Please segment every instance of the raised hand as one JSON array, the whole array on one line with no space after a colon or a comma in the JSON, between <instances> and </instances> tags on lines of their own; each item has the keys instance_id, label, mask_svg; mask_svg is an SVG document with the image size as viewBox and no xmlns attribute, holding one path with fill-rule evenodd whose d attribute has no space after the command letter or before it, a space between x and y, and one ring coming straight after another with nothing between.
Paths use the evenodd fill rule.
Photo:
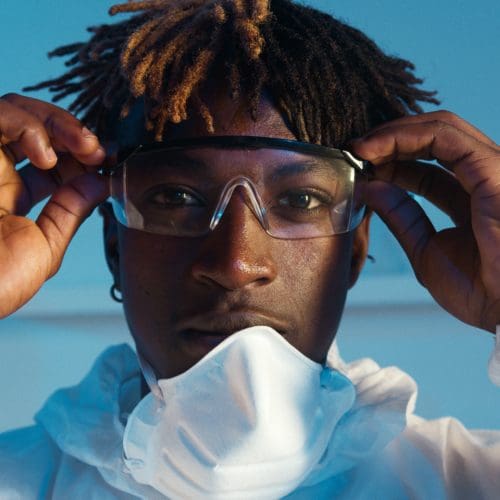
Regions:
<instances>
[{"instance_id":1,"label":"raised hand","mask_svg":"<svg viewBox=\"0 0 500 500\"><path fill-rule=\"evenodd\" d=\"M20 307L32 297L47 279L54 275L59 268L66 248L81 223L107 195L107 183L96 171L103 161L105 153L97 138L69 113L49 103L13 94L9 94L0 98L0 318L8 315ZM51 196L36 221L23 217L33 206L47 196ZM31 164L16 171L15 165L27 158Z\"/></svg>"},{"instance_id":2,"label":"raised hand","mask_svg":"<svg viewBox=\"0 0 500 500\"><path fill-rule=\"evenodd\" d=\"M440 111L421 115L406 117L381 125L362 138L352 142L351 149L354 154L374 164L375 180L367 183L363 193L366 203L377 212L397 238L409 258L417 278L429 291L438 303L456 317L469 324L493 332L496 324L500 324L500 147L478 130L452 113ZM407 190L423 196L450 216L456 226L437 232L422 208L407 194ZM437 160L443 168L417 161L418 159Z\"/></svg>"}]
</instances>

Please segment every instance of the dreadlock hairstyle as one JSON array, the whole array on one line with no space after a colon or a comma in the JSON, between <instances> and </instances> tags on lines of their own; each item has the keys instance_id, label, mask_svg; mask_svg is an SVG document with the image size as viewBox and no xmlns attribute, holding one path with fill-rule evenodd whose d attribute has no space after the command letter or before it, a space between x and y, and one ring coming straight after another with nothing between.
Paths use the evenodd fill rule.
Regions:
<instances>
[{"instance_id":1,"label":"dreadlock hairstyle","mask_svg":"<svg viewBox=\"0 0 500 500\"><path fill-rule=\"evenodd\" d=\"M233 98L242 98L254 119L262 91L268 92L299 140L332 146L341 145L379 123L411 113L422 112L419 102L438 103L433 93L417 88L423 81L413 76L414 65L408 61L385 55L372 41L359 31L317 10L286 0L146 0L129 2L112 6L109 14L131 13L124 21L88 28L92 36L88 42L71 44L55 49L49 56L66 56L68 71L59 78L46 81L24 90L50 88L55 102L71 94L77 96L68 110L82 115L82 121L104 139L109 135L109 124L127 116L136 100L144 101L145 125L161 141L167 123L179 123L188 118L188 113L199 112L209 132L215 131L210 105L201 98L203 86L214 77L228 88Z\"/></svg>"}]
</instances>

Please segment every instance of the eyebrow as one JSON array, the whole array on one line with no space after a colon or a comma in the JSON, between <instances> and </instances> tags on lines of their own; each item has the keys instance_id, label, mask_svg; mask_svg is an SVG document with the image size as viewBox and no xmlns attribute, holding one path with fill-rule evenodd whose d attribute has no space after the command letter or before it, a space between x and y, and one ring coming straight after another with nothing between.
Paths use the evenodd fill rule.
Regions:
<instances>
[{"instance_id":1,"label":"eyebrow","mask_svg":"<svg viewBox=\"0 0 500 500\"><path fill-rule=\"evenodd\" d=\"M191 170L195 172L199 172L202 171L206 172L210 171L210 165L199 159L193 158L189 156L182 152L171 152L172 163L177 167L181 167L184 169ZM153 166L166 166L160 161L154 163ZM147 157L148 153L143 156Z\"/></svg>"},{"instance_id":2,"label":"eyebrow","mask_svg":"<svg viewBox=\"0 0 500 500\"><path fill-rule=\"evenodd\" d=\"M191 176L207 184L207 187L217 181L216 172L211 168L210 164L201 159L190 156L184 152L180 151L175 152L171 152L171 156L169 156L169 162L163 162L161 158L154 162L150 162L151 173L155 172L160 176L168 172L169 170L177 175L183 176L184 175ZM147 154L143 155L147 158Z\"/></svg>"},{"instance_id":3,"label":"eyebrow","mask_svg":"<svg viewBox=\"0 0 500 500\"><path fill-rule=\"evenodd\" d=\"M326 172L331 173L333 172L333 168L328 164L324 162L320 162L312 160L306 160L304 161L299 161L282 165L281 165L274 170L271 176L272 180L279 178L300 174L311 173L322 173Z\"/></svg>"},{"instance_id":4,"label":"eyebrow","mask_svg":"<svg viewBox=\"0 0 500 500\"><path fill-rule=\"evenodd\" d=\"M324 161L320 161L311 159L305 160L298 160L283 164L277 164L273 161L268 165L272 173L265 178L273 181L300 174L315 173L324 173L333 174L334 170L330 164ZM199 175L203 174L209 180L213 179L216 173L210 164L201 159L192 157L181 151L176 152L172 152L172 166L179 167L185 172L191 172ZM162 167L161 161L153 167Z\"/></svg>"}]
</instances>

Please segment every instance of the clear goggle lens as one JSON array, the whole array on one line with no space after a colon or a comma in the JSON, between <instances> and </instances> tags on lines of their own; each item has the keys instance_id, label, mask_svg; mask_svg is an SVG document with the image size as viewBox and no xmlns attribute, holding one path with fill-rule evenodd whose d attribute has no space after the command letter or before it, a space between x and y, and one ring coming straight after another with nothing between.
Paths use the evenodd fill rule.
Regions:
<instances>
[{"instance_id":1,"label":"clear goggle lens","mask_svg":"<svg viewBox=\"0 0 500 500\"><path fill-rule=\"evenodd\" d=\"M201 236L216 228L234 196L241 197L268 234L276 238L291 239L310 238L344 233L355 228L364 216L364 206L360 204L356 186L365 181L362 172L365 165L344 151L292 141L252 137L212 137L163 143L139 148L113 170L111 177L111 199L117 219L127 227L158 234L193 237Z\"/></svg>"}]
</instances>

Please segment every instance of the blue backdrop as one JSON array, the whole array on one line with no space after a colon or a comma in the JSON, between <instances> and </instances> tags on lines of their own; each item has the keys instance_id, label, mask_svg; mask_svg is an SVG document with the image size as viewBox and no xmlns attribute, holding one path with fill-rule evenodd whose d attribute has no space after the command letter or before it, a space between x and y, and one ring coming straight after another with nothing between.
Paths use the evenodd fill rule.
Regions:
<instances>
[{"instance_id":1,"label":"blue backdrop","mask_svg":"<svg viewBox=\"0 0 500 500\"><path fill-rule=\"evenodd\" d=\"M371 250L377 259L376 265L368 265L365 274L377 278L373 291L360 299L362 307L348 313L344 326L350 335L340 335L345 356L372 355L383 364L396 362L416 376L422 389L425 415L430 417L450 413L460 416L470 426L498 427L498 392L486 382L485 361L491 343L486 334L472 335L472 329L451 320L448 315L420 309L409 312L400 307L405 301L414 302L419 293L404 255L390 234L376 220ZM475 2L460 0L404 0L394 1L312 0L307 3L331 12L364 31L390 53L412 60L416 64L417 74L425 79L425 88L438 90L443 107L456 112L498 141L500 137L500 100L498 96L498 84L500 80L499 47L500 19L497 0L479 0ZM109 308L118 313L119 309L107 296L110 280L103 257L98 216L93 216L86 222L73 242L58 275L48 283L34 301L43 298L35 312L55 315L44 328L44 320L31 323L16 315L1 323L3 360L0 366L5 384L0 391L12 405L31 401L29 408L20 407L5 424L5 428L20 424L19 414L30 416L50 390L61 384L77 382L89 362L101 348L99 342L119 341L126 328L113 317L81 317L78 323L73 316L68 321L57 316L63 311L75 313L84 301L94 301L85 311ZM22 87L60 74L64 68L59 60L47 60L46 53L58 45L86 39L85 27L108 21L107 8L113 3L108 0L0 0L0 95L7 92L20 92ZM393 315L388 329L386 312L365 308L367 295L372 302L391 297L393 309L401 316ZM433 217L439 225L446 223L446 218L433 211ZM18 362L31 350L30 362L24 365ZM33 391L40 387L36 402L27 391ZM110 337L98 338L105 329L111 331ZM361 285L357 285L349 300L353 301ZM47 99L49 94L42 92L35 96ZM42 375L47 379L41 387Z\"/></svg>"},{"instance_id":2,"label":"blue backdrop","mask_svg":"<svg viewBox=\"0 0 500 500\"><path fill-rule=\"evenodd\" d=\"M497 0L480 0L473 3L460 0L380 1L312 0L307 3L330 12L359 28L375 39L387 52L415 61L417 74L425 79L426 88L438 90L443 107L454 111L473 123L496 140L500 137L500 100L498 96L498 84L500 80L499 41L500 25ZM0 95L8 91L18 92L24 86L61 73L62 65L59 59L47 60L46 53L58 45L86 39L85 27L108 21L107 8L114 3L107 0L89 0L82 2L55 0L2 0L0 43L1 64ZM99 239L95 237L99 230L98 218L94 215L84 226L67 254L62 270L48 286L92 286L109 282ZM391 236L381 228L382 223L375 221L371 251L377 258L377 264L369 266L364 274L409 273L410 269L405 258ZM438 225L445 223L446 218L434 213ZM39 92L37 97L48 98L47 92Z\"/></svg>"}]
</instances>

